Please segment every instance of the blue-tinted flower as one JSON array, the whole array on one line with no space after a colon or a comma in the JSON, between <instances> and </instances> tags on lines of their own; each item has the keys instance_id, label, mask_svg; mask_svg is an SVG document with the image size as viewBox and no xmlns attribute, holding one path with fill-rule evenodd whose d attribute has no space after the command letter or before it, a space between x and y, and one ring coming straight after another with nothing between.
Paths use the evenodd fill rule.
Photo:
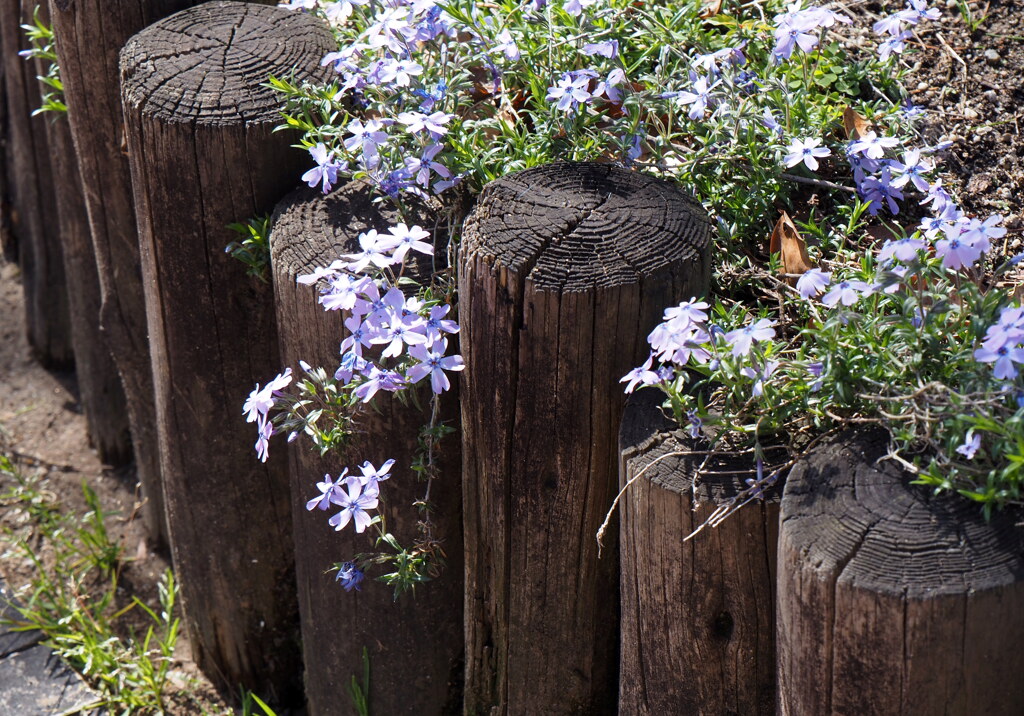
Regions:
<instances>
[{"instance_id":1,"label":"blue-tinted flower","mask_svg":"<svg viewBox=\"0 0 1024 716\"><path fill-rule=\"evenodd\" d=\"M692 410L687 413L687 417L689 422L689 434L691 438L695 438L699 437L703 423L703 422L696 410Z\"/></svg>"},{"instance_id":2,"label":"blue-tinted flower","mask_svg":"<svg viewBox=\"0 0 1024 716\"><path fill-rule=\"evenodd\" d=\"M351 562L346 562L340 566L336 579L347 592L352 590L361 591L361 584L365 577L364 572Z\"/></svg>"},{"instance_id":3,"label":"blue-tinted flower","mask_svg":"<svg viewBox=\"0 0 1024 716\"><path fill-rule=\"evenodd\" d=\"M376 484L363 486L359 478L351 475L345 481L346 489L333 492L331 496L331 502L342 507L342 511L338 513L329 519L329 524L335 527L335 531L341 531L350 521L354 522L356 532L361 533L372 524L373 518L368 514L368 510L377 509L379 502L379 490Z\"/></svg>"},{"instance_id":4,"label":"blue-tinted flower","mask_svg":"<svg viewBox=\"0 0 1024 716\"><path fill-rule=\"evenodd\" d=\"M762 318L751 324L726 333L724 337L726 341L731 347L731 352L733 356L747 355L755 342L768 340L774 337L775 333L774 327L776 322L766 318Z\"/></svg>"},{"instance_id":5,"label":"blue-tinted flower","mask_svg":"<svg viewBox=\"0 0 1024 716\"><path fill-rule=\"evenodd\" d=\"M805 272L797 279L796 288L800 295L805 299L809 299L822 293L830 283L832 274L816 268L812 268Z\"/></svg>"},{"instance_id":6,"label":"blue-tinted flower","mask_svg":"<svg viewBox=\"0 0 1024 716\"><path fill-rule=\"evenodd\" d=\"M891 184L896 187L903 187L909 180L920 192L928 192L930 187L929 181L922 175L934 169L934 163L926 159L921 159L921 153L918 148L904 153L902 163L896 162L891 163L898 176Z\"/></svg>"},{"instance_id":7,"label":"blue-tinted flower","mask_svg":"<svg viewBox=\"0 0 1024 716\"><path fill-rule=\"evenodd\" d=\"M593 96L588 89L591 80L599 75L590 70L565 72L556 84L548 88L546 98L549 102L557 100L556 109L567 112L572 112L581 104L589 102Z\"/></svg>"},{"instance_id":8,"label":"blue-tinted flower","mask_svg":"<svg viewBox=\"0 0 1024 716\"><path fill-rule=\"evenodd\" d=\"M455 116L441 111L435 111L429 115L419 112L404 112L399 114L397 118L400 123L406 125L406 129L411 135L426 131L435 141L447 133L448 129L445 125Z\"/></svg>"},{"instance_id":9,"label":"blue-tinted flower","mask_svg":"<svg viewBox=\"0 0 1024 716\"><path fill-rule=\"evenodd\" d=\"M270 421L266 417L261 415L257 420L258 434L258 438L255 447L257 455L261 461L265 463L268 457L269 439L274 434L274 430Z\"/></svg>"},{"instance_id":10,"label":"blue-tinted flower","mask_svg":"<svg viewBox=\"0 0 1024 716\"><path fill-rule=\"evenodd\" d=\"M356 274L362 272L372 265L382 269L395 263L394 257L385 252L390 252L390 237L381 235L375 230L371 230L359 234L358 239L361 251L356 253L342 255L348 262L344 267Z\"/></svg>"},{"instance_id":11,"label":"blue-tinted flower","mask_svg":"<svg viewBox=\"0 0 1024 716\"><path fill-rule=\"evenodd\" d=\"M935 253L942 258L942 266L958 271L962 268L971 266L983 255L981 250L962 240L958 236L950 239L942 239L935 242Z\"/></svg>"},{"instance_id":12,"label":"blue-tinted flower","mask_svg":"<svg viewBox=\"0 0 1024 716\"><path fill-rule=\"evenodd\" d=\"M409 227L402 221L387 231L390 235L389 246L394 252L393 256L397 262L404 262L407 253L411 250L427 255L433 255L433 245L428 241L431 236L429 232L418 226Z\"/></svg>"},{"instance_id":13,"label":"blue-tinted flower","mask_svg":"<svg viewBox=\"0 0 1024 716\"><path fill-rule=\"evenodd\" d=\"M600 56L611 59L618 55L619 44L618 40L613 39L595 43L586 43L581 50L582 54L590 56Z\"/></svg>"},{"instance_id":14,"label":"blue-tinted flower","mask_svg":"<svg viewBox=\"0 0 1024 716\"><path fill-rule=\"evenodd\" d=\"M891 36L881 43L878 48L879 56L880 60L884 62L890 58L893 54L901 54L905 46L905 42L913 36L911 32L907 31L903 31L898 34Z\"/></svg>"},{"instance_id":15,"label":"blue-tinted flower","mask_svg":"<svg viewBox=\"0 0 1024 716\"><path fill-rule=\"evenodd\" d=\"M301 177L311 188L321 184L324 195L330 192L332 185L337 183L338 172L347 169L346 165L338 163L334 158L333 153L327 151L324 143L319 143L312 147L309 151L317 166L304 173Z\"/></svg>"},{"instance_id":16,"label":"blue-tinted flower","mask_svg":"<svg viewBox=\"0 0 1024 716\"><path fill-rule=\"evenodd\" d=\"M502 52L508 61L516 61L520 59L521 53L509 30L506 28L499 32L496 38L498 44L493 48L495 53Z\"/></svg>"},{"instance_id":17,"label":"blue-tinted flower","mask_svg":"<svg viewBox=\"0 0 1024 716\"><path fill-rule=\"evenodd\" d=\"M443 318L447 315L452 307L448 304L431 307L429 315L423 329L429 344L442 340L444 333L452 334L457 333L460 329L458 325L455 321Z\"/></svg>"},{"instance_id":18,"label":"blue-tinted flower","mask_svg":"<svg viewBox=\"0 0 1024 716\"><path fill-rule=\"evenodd\" d=\"M899 143L896 138L890 137L878 136L876 132L872 131L868 131L859 139L854 141L850 147L850 153L862 153L866 156L873 159L881 159L884 155L886 149L896 147Z\"/></svg>"},{"instance_id":19,"label":"blue-tinted flower","mask_svg":"<svg viewBox=\"0 0 1024 716\"><path fill-rule=\"evenodd\" d=\"M830 291L822 297L822 303L829 307L833 307L840 303L845 306L849 306L855 303L864 295L870 291L870 287L865 281L851 279L840 282Z\"/></svg>"},{"instance_id":20,"label":"blue-tinted flower","mask_svg":"<svg viewBox=\"0 0 1024 716\"><path fill-rule=\"evenodd\" d=\"M908 263L917 259L919 251L925 249L925 241L911 237L907 237L897 240L893 240L887 241L878 254L878 261L884 262L894 258L904 263Z\"/></svg>"},{"instance_id":21,"label":"blue-tinted flower","mask_svg":"<svg viewBox=\"0 0 1024 716\"><path fill-rule=\"evenodd\" d=\"M654 355L653 352L642 366L635 368L621 378L619 382L628 382L624 392L628 394L633 392L638 384L645 385L645 386L658 384L662 382L661 376L657 372L652 369Z\"/></svg>"},{"instance_id":22,"label":"blue-tinted flower","mask_svg":"<svg viewBox=\"0 0 1024 716\"><path fill-rule=\"evenodd\" d=\"M981 445L981 435L970 429L967 434L963 443L956 448L956 452L962 455L968 460L972 460Z\"/></svg>"},{"instance_id":23,"label":"blue-tinted flower","mask_svg":"<svg viewBox=\"0 0 1024 716\"><path fill-rule=\"evenodd\" d=\"M369 486L375 485L390 478L390 471L396 461L395 459L388 459L379 468L375 468L371 462L366 461L360 466L361 476L357 477L364 489Z\"/></svg>"},{"instance_id":24,"label":"blue-tinted flower","mask_svg":"<svg viewBox=\"0 0 1024 716\"><path fill-rule=\"evenodd\" d=\"M348 468L344 468L338 476L336 480L332 481L330 474L325 474L323 481L316 483L316 487L319 489L321 494L306 502L306 509L309 511L316 509L327 511L331 503L331 497L335 494L336 490L340 490L348 472Z\"/></svg>"},{"instance_id":25,"label":"blue-tinted flower","mask_svg":"<svg viewBox=\"0 0 1024 716\"><path fill-rule=\"evenodd\" d=\"M703 118L711 101L711 91L718 85L718 81L709 85L707 77L701 77L694 82L692 89L694 91L680 91L676 98L677 103L684 107L689 106L689 111L688 115L691 120L698 120Z\"/></svg>"},{"instance_id":26,"label":"blue-tinted flower","mask_svg":"<svg viewBox=\"0 0 1024 716\"><path fill-rule=\"evenodd\" d=\"M974 357L977 362L994 364L993 374L997 379L1012 380L1018 376L1018 370L1014 364L1024 362L1024 349L1010 344L1005 344L993 350L984 344L974 351Z\"/></svg>"},{"instance_id":27,"label":"blue-tinted flower","mask_svg":"<svg viewBox=\"0 0 1024 716\"><path fill-rule=\"evenodd\" d=\"M450 389L450 382L444 371L462 371L465 366L460 355L446 356L447 340L443 339L429 348L424 345L416 345L409 348L409 356L421 362L408 369L408 377L415 384L428 375L430 376L432 390L436 395Z\"/></svg>"},{"instance_id":28,"label":"blue-tinted flower","mask_svg":"<svg viewBox=\"0 0 1024 716\"><path fill-rule=\"evenodd\" d=\"M829 156L831 152L827 147L819 146L822 140L813 137L805 139L794 139L788 147L788 152L784 158L785 167L792 167L802 162L809 170L814 171L818 168L818 158Z\"/></svg>"},{"instance_id":29,"label":"blue-tinted flower","mask_svg":"<svg viewBox=\"0 0 1024 716\"><path fill-rule=\"evenodd\" d=\"M292 369L288 367L273 379L261 390L258 383L255 389L250 393L243 406L243 411L246 415L246 422L253 422L261 418L265 418L269 410L273 407L275 394L289 385L292 379Z\"/></svg>"}]
</instances>

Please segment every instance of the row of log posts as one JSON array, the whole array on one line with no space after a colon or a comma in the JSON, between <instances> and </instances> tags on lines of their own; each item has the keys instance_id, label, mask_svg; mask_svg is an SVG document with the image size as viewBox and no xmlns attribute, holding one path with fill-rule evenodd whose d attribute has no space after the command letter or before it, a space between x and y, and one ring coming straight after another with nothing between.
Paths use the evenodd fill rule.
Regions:
<instances>
[{"instance_id":1,"label":"row of log posts","mask_svg":"<svg viewBox=\"0 0 1024 716\"><path fill-rule=\"evenodd\" d=\"M256 431L241 419L242 402L256 383L266 381L279 370L272 289L246 276L246 267L223 252L233 236L227 225L269 212L305 168L309 156L289 145L295 138L272 131L280 122L280 97L265 85L268 76L296 73L299 80L326 81L318 61L335 46L329 29L310 15L248 3L211 2L169 16L134 35L120 52L123 109L136 210L156 399L157 432L172 552L182 591L185 619L198 665L225 688L250 687L285 701L299 671L290 498L284 453L276 450L264 465L255 459L251 447Z\"/></svg>"},{"instance_id":2,"label":"row of log posts","mask_svg":"<svg viewBox=\"0 0 1024 716\"><path fill-rule=\"evenodd\" d=\"M336 533L328 523L328 512L306 512L305 502L316 494L315 482L326 473L335 476L345 467L358 474L357 466L367 460L376 466L394 458L392 477L382 485L382 513L392 534L407 548L418 536L419 514L413 505L424 496L425 485L411 468L421 428L431 420L425 381L418 402L401 401L379 393L375 408L362 410L356 417L357 432L342 454L322 458L301 437L289 450L298 591L306 672L306 697L311 715L338 713L339 684L362 672L362 649L367 648L371 672L369 701L375 714L455 714L461 709L462 645L462 526L459 434L448 435L440 445L438 473L430 492L433 532L446 556L446 567L439 577L395 601L389 588L370 583L360 592L344 593L326 569L372 549L369 533L357 534L350 527ZM338 344L344 333L344 311L324 312L310 286L296 285L296 277L327 265L342 254L359 252L357 234L372 229L382 232L400 221L432 228L437 220L420 206L412 205L402 217L388 204L372 203L378 194L370 185L356 182L339 188L327 196L304 186L279 203L272 222L271 245L282 364L294 364L299 358L332 372L339 362ZM441 418L451 424L458 424L458 389L442 395ZM426 281L432 269L430 260L422 260L406 275ZM435 243L443 248L446 233Z\"/></svg>"},{"instance_id":3,"label":"row of log posts","mask_svg":"<svg viewBox=\"0 0 1024 716\"><path fill-rule=\"evenodd\" d=\"M459 276L462 351L467 365L463 381L463 464L466 554L466 713L613 713L617 686L617 550L611 537L600 560L594 536L616 492L618 427L624 401L619 378L644 358L646 335L658 321L665 306L705 292L709 278L709 225L702 209L674 185L606 164L554 164L503 177L486 187L464 227Z\"/></svg>"},{"instance_id":4,"label":"row of log posts","mask_svg":"<svg viewBox=\"0 0 1024 716\"><path fill-rule=\"evenodd\" d=\"M16 241L25 297L25 312L28 341L35 356L45 367L68 369L74 364L67 290L57 214L54 210L54 171L46 139L46 116L32 114L41 103L35 64L22 58L18 52L29 48L29 43L20 25L32 21L36 3L32 0L1 0L0 5L0 62L3 66L7 127L5 188L8 194L8 223Z\"/></svg>"}]
</instances>

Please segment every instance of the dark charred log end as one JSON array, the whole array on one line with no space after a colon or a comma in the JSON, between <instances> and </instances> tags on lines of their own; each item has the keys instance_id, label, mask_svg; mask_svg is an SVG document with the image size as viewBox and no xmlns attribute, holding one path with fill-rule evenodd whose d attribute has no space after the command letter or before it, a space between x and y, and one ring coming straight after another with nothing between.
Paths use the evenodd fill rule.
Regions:
<instances>
[{"instance_id":1,"label":"dark charred log end","mask_svg":"<svg viewBox=\"0 0 1024 716\"><path fill-rule=\"evenodd\" d=\"M527 278L540 290L581 291L634 284L644 277L686 262L698 262L702 272L710 249L710 222L702 206L672 183L607 164L587 163L554 163L511 174L486 186L464 226L463 249L467 256L477 255Z\"/></svg>"},{"instance_id":2,"label":"dark charred log end","mask_svg":"<svg viewBox=\"0 0 1024 716\"><path fill-rule=\"evenodd\" d=\"M311 15L253 3L214 1L175 13L137 33L126 44L120 54L122 91L126 106L136 107L142 114L170 123L190 122L209 125L248 123L278 124L282 103L281 95L267 85L268 76L293 77L297 81L328 82L331 77L331 69L319 67L321 58L336 47L333 36L325 25Z\"/></svg>"}]
</instances>

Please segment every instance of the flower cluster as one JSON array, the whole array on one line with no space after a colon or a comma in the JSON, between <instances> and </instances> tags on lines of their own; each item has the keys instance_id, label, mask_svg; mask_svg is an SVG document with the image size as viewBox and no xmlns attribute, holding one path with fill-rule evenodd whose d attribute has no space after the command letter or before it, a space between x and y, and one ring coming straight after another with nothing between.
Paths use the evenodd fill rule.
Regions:
<instances>
[{"instance_id":1,"label":"flower cluster","mask_svg":"<svg viewBox=\"0 0 1024 716\"><path fill-rule=\"evenodd\" d=\"M381 482L388 479L395 460L390 458L377 469L368 460L360 468L361 475L348 475L348 468L344 469L334 481L329 474L324 475L324 479L316 485L321 494L307 501L306 509L310 511L317 509L326 511L333 505L340 506L342 510L329 519L328 523L339 532L352 521L357 533L361 533L380 518L370 517L369 511L377 508Z\"/></svg>"}]
</instances>

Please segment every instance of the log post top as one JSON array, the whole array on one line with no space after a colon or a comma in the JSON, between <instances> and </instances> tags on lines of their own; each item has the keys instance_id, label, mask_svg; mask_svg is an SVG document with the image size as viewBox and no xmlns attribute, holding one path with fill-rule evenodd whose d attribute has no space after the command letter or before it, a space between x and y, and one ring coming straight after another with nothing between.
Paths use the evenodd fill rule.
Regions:
<instances>
[{"instance_id":1,"label":"log post top","mask_svg":"<svg viewBox=\"0 0 1024 716\"><path fill-rule=\"evenodd\" d=\"M335 40L326 25L311 15L263 5L239 2L214 1L180 11L142 30L127 41L120 55L122 92L126 105L166 122L204 124L279 123L282 96L266 85L269 75L319 82L330 81L330 69L320 67L320 59L335 48Z\"/></svg>"},{"instance_id":2,"label":"log post top","mask_svg":"<svg viewBox=\"0 0 1024 716\"><path fill-rule=\"evenodd\" d=\"M933 496L927 488L908 484L911 478L890 461L875 462L886 454L887 438L883 431L848 431L810 453L793 467L786 483L782 518L783 530L791 547L806 556L805 562L819 572L837 574L838 582L913 599L988 589L1019 582L1024 574L1024 531L1015 526L1013 513L995 513L987 523L976 505L955 495Z\"/></svg>"},{"instance_id":3,"label":"log post top","mask_svg":"<svg viewBox=\"0 0 1024 716\"><path fill-rule=\"evenodd\" d=\"M479 257L494 269L502 268L531 281L536 289L569 292L628 285L666 266L692 260L706 253L710 239L710 223L702 206L673 183L609 164L558 162L510 174L487 185L465 223L461 250L466 258Z\"/></svg>"}]
</instances>

